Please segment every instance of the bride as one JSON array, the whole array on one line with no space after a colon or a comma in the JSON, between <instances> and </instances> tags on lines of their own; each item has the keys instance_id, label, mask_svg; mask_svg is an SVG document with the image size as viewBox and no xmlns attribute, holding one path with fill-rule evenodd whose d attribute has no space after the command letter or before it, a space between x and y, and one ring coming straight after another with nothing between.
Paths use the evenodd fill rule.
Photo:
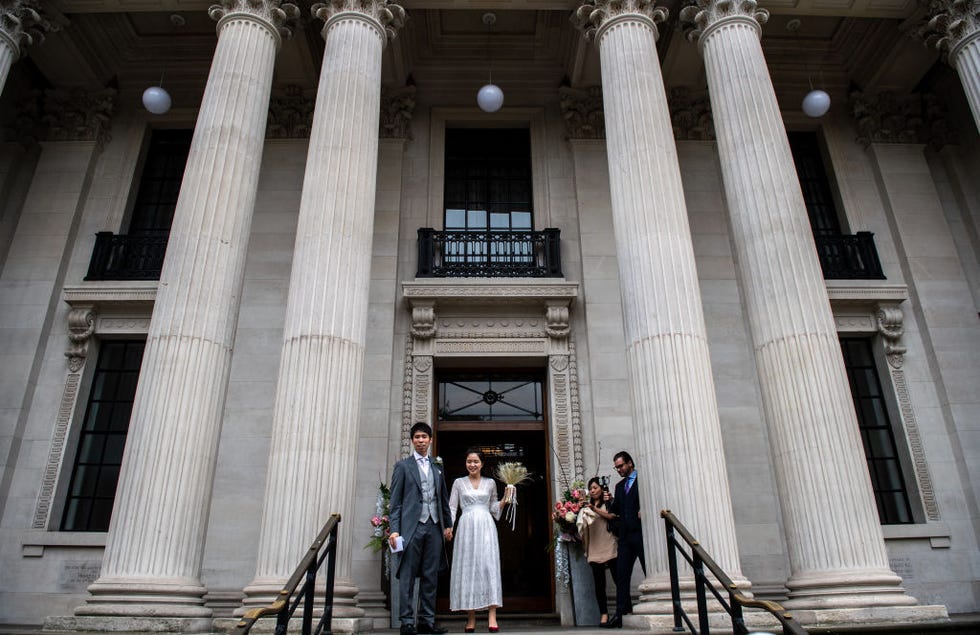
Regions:
<instances>
[{"instance_id":1,"label":"bride","mask_svg":"<svg viewBox=\"0 0 980 635\"><path fill-rule=\"evenodd\" d=\"M455 611L467 610L468 614L465 633L475 632L476 610L488 609L488 626L491 633L499 631L495 610L502 605L502 597L499 547L494 519L500 520L501 508L509 504L506 493L503 501L499 502L495 480L481 476L483 463L480 451L470 448L466 453L467 476L456 479L453 484L449 502L452 518L455 523L458 508L463 509L455 535L450 590L450 610Z\"/></svg>"}]
</instances>

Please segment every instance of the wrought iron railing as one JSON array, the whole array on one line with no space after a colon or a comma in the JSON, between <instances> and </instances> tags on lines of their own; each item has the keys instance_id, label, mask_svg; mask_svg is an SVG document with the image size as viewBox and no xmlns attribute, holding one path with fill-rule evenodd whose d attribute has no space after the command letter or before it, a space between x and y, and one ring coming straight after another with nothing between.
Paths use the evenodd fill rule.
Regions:
<instances>
[{"instance_id":1,"label":"wrought iron railing","mask_svg":"<svg viewBox=\"0 0 980 635\"><path fill-rule=\"evenodd\" d=\"M85 280L158 280L162 269L169 236L168 234L152 234L118 235L111 232L98 232Z\"/></svg>"},{"instance_id":2,"label":"wrought iron railing","mask_svg":"<svg viewBox=\"0 0 980 635\"><path fill-rule=\"evenodd\" d=\"M464 231L437 231L431 228L419 228L418 233L418 262L417 277L562 277L560 253L560 229L550 228L539 231Z\"/></svg>"},{"instance_id":3,"label":"wrought iron railing","mask_svg":"<svg viewBox=\"0 0 980 635\"><path fill-rule=\"evenodd\" d=\"M818 235L814 236L819 258L825 279L885 279L874 242L872 232L859 232L853 235L838 234L834 235Z\"/></svg>"},{"instance_id":4,"label":"wrought iron railing","mask_svg":"<svg viewBox=\"0 0 980 635\"><path fill-rule=\"evenodd\" d=\"M236 625L235 635L247 635L257 620L263 617L276 615L275 635L285 635L291 618L302 601L301 623L303 635L332 635L331 627L338 532L341 516L333 513L316 538L290 578L271 605L248 610ZM326 572L326 582L323 597L323 611L314 631L312 624L315 610L317 573L326 558L327 563ZM301 588L296 588L305 580Z\"/></svg>"},{"instance_id":5,"label":"wrought iron railing","mask_svg":"<svg viewBox=\"0 0 980 635\"><path fill-rule=\"evenodd\" d=\"M765 610L779 621L784 635L807 635L807 631L798 624L778 603L750 598L741 593L737 586L715 562L700 544L669 510L661 510L661 516L665 522L674 622L674 631L688 630L696 635L710 635L707 591L711 592L713 596L730 617L734 635L745 635L749 633L744 621L743 608L756 608ZM683 607L681 599L677 557L678 552L688 562L694 571L697 608L698 627L695 626ZM705 573L706 568L725 589L720 592Z\"/></svg>"}]
</instances>

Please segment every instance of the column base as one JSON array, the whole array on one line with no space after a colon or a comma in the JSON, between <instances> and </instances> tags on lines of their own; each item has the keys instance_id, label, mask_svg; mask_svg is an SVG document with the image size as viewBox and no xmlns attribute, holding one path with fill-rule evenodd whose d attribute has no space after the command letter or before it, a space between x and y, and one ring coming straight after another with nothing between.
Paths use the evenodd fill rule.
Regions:
<instances>
[{"instance_id":1,"label":"column base","mask_svg":"<svg viewBox=\"0 0 980 635\"><path fill-rule=\"evenodd\" d=\"M278 580L265 578L255 580L243 590L245 596L242 601L242 606L233 612L236 617L242 616L249 610L271 605L279 596L287 579ZM333 605L333 622L342 619L359 619L365 617L365 611L357 605L358 587L348 579L337 579L334 584ZM315 607L315 617L319 617L322 613L323 587L319 584L323 578L319 578L317 586L317 603ZM296 615L301 614L301 609L297 609ZM358 631L344 631L348 632L360 632Z\"/></svg>"},{"instance_id":2,"label":"column base","mask_svg":"<svg viewBox=\"0 0 980 635\"><path fill-rule=\"evenodd\" d=\"M204 599L207 589L196 581L187 579L176 579L171 582L154 581L150 582L138 579L112 578L100 578L87 587L90 595L85 604L77 607L74 612L77 618L107 618L107 628L98 630L142 630L138 628L111 628L110 624L125 620L175 620L174 625L196 624L198 619L209 624L213 615L212 610L204 605ZM168 626L165 630L173 630Z\"/></svg>"},{"instance_id":3,"label":"column base","mask_svg":"<svg viewBox=\"0 0 980 635\"><path fill-rule=\"evenodd\" d=\"M913 606L917 603L916 599L908 595L901 585L901 578L888 570L869 571L868 570L844 573L813 574L795 577L787 581L788 598L783 607L797 611L804 609L821 610L846 609L859 609L877 607L886 607Z\"/></svg>"},{"instance_id":4,"label":"column base","mask_svg":"<svg viewBox=\"0 0 980 635\"><path fill-rule=\"evenodd\" d=\"M639 602L633 606L633 613L637 615L649 616L672 615L673 609L671 594L670 582L668 577L658 577L645 579L639 586L640 594ZM679 580L681 600L686 610L691 614L697 616L695 581L691 576ZM740 575L733 578L733 582L744 595L751 598L753 594L751 590L751 581ZM710 591L706 590L708 601L708 609L710 613L725 612ZM724 594L726 590L711 576L712 581L719 592Z\"/></svg>"},{"instance_id":5,"label":"column base","mask_svg":"<svg viewBox=\"0 0 980 635\"><path fill-rule=\"evenodd\" d=\"M834 627L879 625L883 626L937 624L948 623L950 619L945 605L917 605L915 606L891 606L813 610L792 610L793 617L806 627Z\"/></svg>"},{"instance_id":6,"label":"column base","mask_svg":"<svg viewBox=\"0 0 980 635\"><path fill-rule=\"evenodd\" d=\"M154 633L209 633L212 629L212 621L210 617L200 618L115 616L63 616L47 617L43 627L44 631L63 632Z\"/></svg>"}]
</instances>

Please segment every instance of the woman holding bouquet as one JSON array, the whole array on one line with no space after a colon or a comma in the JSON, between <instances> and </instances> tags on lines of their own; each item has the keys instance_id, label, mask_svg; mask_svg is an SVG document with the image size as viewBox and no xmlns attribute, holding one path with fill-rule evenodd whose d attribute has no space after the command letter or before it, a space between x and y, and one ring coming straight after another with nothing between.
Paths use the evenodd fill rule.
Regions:
<instances>
[{"instance_id":1,"label":"woman holding bouquet","mask_svg":"<svg viewBox=\"0 0 980 635\"><path fill-rule=\"evenodd\" d=\"M455 611L467 610L468 614L465 632L474 633L477 610L488 609L488 624L490 632L499 632L495 610L502 605L502 590L499 549L495 519L500 520L501 508L509 504L508 495L499 503L495 480L481 476L483 462L480 452L475 449L468 449L465 460L467 476L456 479L452 487L449 503L452 518L455 523L458 507L462 510L455 536L450 587L450 610Z\"/></svg>"},{"instance_id":2,"label":"woman holding bouquet","mask_svg":"<svg viewBox=\"0 0 980 635\"><path fill-rule=\"evenodd\" d=\"M615 581L617 557L617 539L608 527L608 523L613 517L607 510L606 492L603 488L599 478L594 477L588 481L589 502L580 515L578 524L589 564L593 574L595 594L601 616L599 624L604 625L608 620L608 611L606 589L606 569L610 570Z\"/></svg>"}]
</instances>

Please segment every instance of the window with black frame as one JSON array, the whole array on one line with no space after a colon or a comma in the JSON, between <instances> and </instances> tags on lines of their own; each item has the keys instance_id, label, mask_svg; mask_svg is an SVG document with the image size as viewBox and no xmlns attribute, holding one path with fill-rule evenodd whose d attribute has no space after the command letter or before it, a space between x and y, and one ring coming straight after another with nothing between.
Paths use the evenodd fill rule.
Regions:
<instances>
[{"instance_id":1,"label":"window with black frame","mask_svg":"<svg viewBox=\"0 0 980 635\"><path fill-rule=\"evenodd\" d=\"M151 234L164 235L169 234L193 135L193 130L152 130L150 142L143 168L129 226L129 234Z\"/></svg>"},{"instance_id":2,"label":"window with black frame","mask_svg":"<svg viewBox=\"0 0 980 635\"><path fill-rule=\"evenodd\" d=\"M145 345L144 340L110 340L102 342L79 438L61 526L61 531L107 531L112 511L118 478Z\"/></svg>"},{"instance_id":3,"label":"window with black frame","mask_svg":"<svg viewBox=\"0 0 980 635\"><path fill-rule=\"evenodd\" d=\"M544 421L543 386L541 379L531 376L508 374L479 374L475 375L457 374L450 379L439 380L438 420L447 422L460 421Z\"/></svg>"},{"instance_id":4,"label":"window with black frame","mask_svg":"<svg viewBox=\"0 0 980 635\"><path fill-rule=\"evenodd\" d=\"M497 265L534 263L532 184L530 135L528 129L487 129L447 128L446 133L444 216L445 241L443 247L443 262L448 266L484 268L491 274Z\"/></svg>"},{"instance_id":5,"label":"window with black frame","mask_svg":"<svg viewBox=\"0 0 980 635\"><path fill-rule=\"evenodd\" d=\"M841 337L840 341L857 417L881 524L905 524L914 522L908 493L893 429L874 357L871 337Z\"/></svg>"}]
</instances>

